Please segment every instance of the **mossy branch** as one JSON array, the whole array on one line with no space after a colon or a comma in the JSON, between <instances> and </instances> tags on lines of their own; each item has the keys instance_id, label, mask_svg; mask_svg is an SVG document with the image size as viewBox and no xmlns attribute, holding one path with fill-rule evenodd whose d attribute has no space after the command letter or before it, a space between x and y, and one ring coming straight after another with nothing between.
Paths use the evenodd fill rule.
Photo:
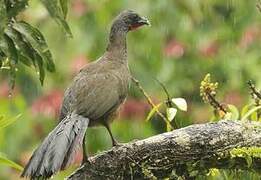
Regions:
<instances>
[{"instance_id":1,"label":"mossy branch","mask_svg":"<svg viewBox=\"0 0 261 180\"><path fill-rule=\"evenodd\" d=\"M186 179L193 179L196 175L205 174L210 168L227 169L232 169L236 170L240 169L261 172L261 157L256 153L260 152L261 144L261 122L235 121L218 121L220 122L194 125L189 126L184 128L161 134L142 140L126 143L119 147L115 147L90 158L90 163L81 167L69 177L70 180L95 179L156 179L154 178L162 179L166 177L182 177ZM253 149L245 149L241 147L256 147ZM247 155L241 156L242 153Z\"/></svg>"}]
</instances>

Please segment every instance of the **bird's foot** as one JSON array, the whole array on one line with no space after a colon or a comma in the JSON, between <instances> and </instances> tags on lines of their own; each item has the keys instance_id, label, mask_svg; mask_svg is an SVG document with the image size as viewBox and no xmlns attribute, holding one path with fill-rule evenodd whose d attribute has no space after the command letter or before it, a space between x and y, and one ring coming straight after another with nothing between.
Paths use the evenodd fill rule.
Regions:
<instances>
[{"instance_id":1,"label":"bird's foot","mask_svg":"<svg viewBox=\"0 0 261 180\"><path fill-rule=\"evenodd\" d=\"M112 144L113 147L119 147L123 145L123 143L120 143L116 141L115 140Z\"/></svg>"}]
</instances>

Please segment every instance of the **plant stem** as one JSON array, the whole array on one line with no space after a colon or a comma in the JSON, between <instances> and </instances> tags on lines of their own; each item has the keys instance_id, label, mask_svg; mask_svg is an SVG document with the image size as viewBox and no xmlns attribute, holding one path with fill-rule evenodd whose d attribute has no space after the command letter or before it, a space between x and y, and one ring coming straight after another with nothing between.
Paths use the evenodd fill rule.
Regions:
<instances>
[{"instance_id":1,"label":"plant stem","mask_svg":"<svg viewBox=\"0 0 261 180\"><path fill-rule=\"evenodd\" d=\"M206 92L206 93L208 96L210 100L210 104L213 104L214 108L218 108L219 109L225 113L227 113L226 109L212 96L209 92Z\"/></svg>"},{"instance_id":2,"label":"plant stem","mask_svg":"<svg viewBox=\"0 0 261 180\"><path fill-rule=\"evenodd\" d=\"M174 129L172 125L171 124L167 119L158 109L159 108L155 108L156 106L153 102L149 96L142 87L137 79L136 79L132 76L131 78L134 83L139 89L145 97L146 98L148 102L151 107L156 109L156 113L164 120L167 125L168 125L173 129Z\"/></svg>"},{"instance_id":3,"label":"plant stem","mask_svg":"<svg viewBox=\"0 0 261 180\"><path fill-rule=\"evenodd\" d=\"M256 98L257 96L261 101L261 93L259 92L258 91L255 87L252 81L250 80L249 79L248 84L250 89L255 96L256 94Z\"/></svg>"}]
</instances>

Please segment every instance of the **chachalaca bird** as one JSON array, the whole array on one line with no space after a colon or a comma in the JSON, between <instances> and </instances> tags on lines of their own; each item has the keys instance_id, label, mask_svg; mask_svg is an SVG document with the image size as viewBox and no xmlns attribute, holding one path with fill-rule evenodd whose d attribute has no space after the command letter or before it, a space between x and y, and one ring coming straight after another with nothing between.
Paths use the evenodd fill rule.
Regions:
<instances>
[{"instance_id":1,"label":"chachalaca bird","mask_svg":"<svg viewBox=\"0 0 261 180\"><path fill-rule=\"evenodd\" d=\"M42 144L35 150L24 170L21 176L32 179L43 178L49 178L58 171L64 169L69 166L72 161L78 146L82 144L83 150L83 159L82 163L88 161L85 149L85 134L87 127L102 125L109 131L113 146L118 145L112 134L109 125L116 113L119 106L123 103L126 98L131 76L129 71L127 59L127 53L126 36L128 32L144 25L149 25L149 21L145 18L140 16L133 11L125 10L118 15L113 21L110 32L108 45L106 51L98 60L91 63L82 68L65 92L60 115L60 122L49 134L44 140Z\"/></svg>"}]
</instances>

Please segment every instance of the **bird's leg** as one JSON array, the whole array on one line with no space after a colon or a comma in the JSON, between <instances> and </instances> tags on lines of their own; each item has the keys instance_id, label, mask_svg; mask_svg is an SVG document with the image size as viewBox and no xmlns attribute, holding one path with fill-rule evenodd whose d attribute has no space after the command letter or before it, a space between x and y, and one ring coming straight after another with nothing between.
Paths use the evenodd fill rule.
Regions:
<instances>
[{"instance_id":1,"label":"bird's leg","mask_svg":"<svg viewBox=\"0 0 261 180\"><path fill-rule=\"evenodd\" d=\"M86 137L84 133L84 136L82 144L82 160L81 165L84 165L87 161L88 163L88 158L87 154L86 149L85 137Z\"/></svg>"},{"instance_id":2,"label":"bird's leg","mask_svg":"<svg viewBox=\"0 0 261 180\"><path fill-rule=\"evenodd\" d=\"M120 145L115 139L113 136L109 125L108 122L104 122L104 125L105 127L108 131L111 138L112 144L112 146L119 146Z\"/></svg>"}]
</instances>

